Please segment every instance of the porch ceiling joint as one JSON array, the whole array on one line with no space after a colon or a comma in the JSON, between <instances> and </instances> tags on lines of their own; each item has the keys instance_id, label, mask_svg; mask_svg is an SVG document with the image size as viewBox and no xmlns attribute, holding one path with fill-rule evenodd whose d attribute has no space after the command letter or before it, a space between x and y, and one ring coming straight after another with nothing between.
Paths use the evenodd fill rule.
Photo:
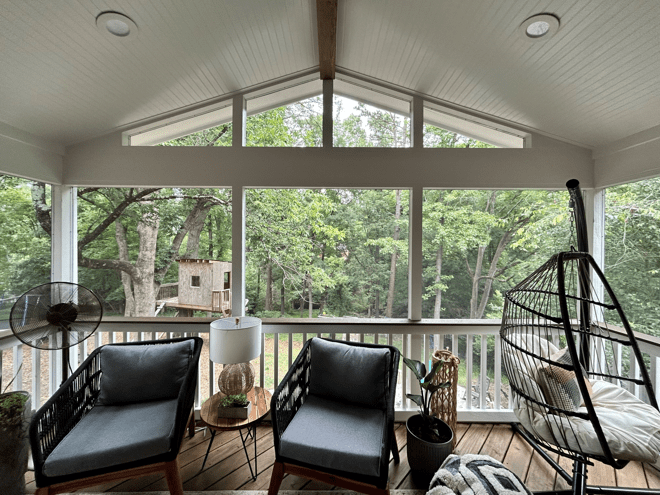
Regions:
<instances>
[{"instance_id":1,"label":"porch ceiling joint","mask_svg":"<svg viewBox=\"0 0 660 495\"><path fill-rule=\"evenodd\" d=\"M319 65L320 77L322 80L335 79L337 18L337 4L338 0L316 0L319 59Z\"/></svg>"}]
</instances>

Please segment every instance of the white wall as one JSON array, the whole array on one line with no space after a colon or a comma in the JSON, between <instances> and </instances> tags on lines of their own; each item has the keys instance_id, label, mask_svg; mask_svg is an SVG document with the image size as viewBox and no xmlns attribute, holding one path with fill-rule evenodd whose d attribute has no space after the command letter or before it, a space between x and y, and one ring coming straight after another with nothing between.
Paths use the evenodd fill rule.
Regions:
<instances>
[{"instance_id":1,"label":"white wall","mask_svg":"<svg viewBox=\"0 0 660 495\"><path fill-rule=\"evenodd\" d=\"M118 132L67 148L64 163L64 184L80 186L175 186L208 187L238 186L255 187L411 187L482 188L564 188L568 179L577 178L583 188L593 188L593 159L589 150L538 135L533 136L531 149L449 149L305 148L173 147L122 147L122 135Z\"/></svg>"},{"instance_id":2,"label":"white wall","mask_svg":"<svg viewBox=\"0 0 660 495\"><path fill-rule=\"evenodd\" d=\"M655 177L660 175L660 125L611 144L595 151L593 155L595 159L594 172L596 179L596 187L600 188Z\"/></svg>"},{"instance_id":3,"label":"white wall","mask_svg":"<svg viewBox=\"0 0 660 495\"><path fill-rule=\"evenodd\" d=\"M59 146L42 140L30 134L0 122L0 173L8 174L29 179L33 179L55 184L60 184L62 180L64 147Z\"/></svg>"}]
</instances>

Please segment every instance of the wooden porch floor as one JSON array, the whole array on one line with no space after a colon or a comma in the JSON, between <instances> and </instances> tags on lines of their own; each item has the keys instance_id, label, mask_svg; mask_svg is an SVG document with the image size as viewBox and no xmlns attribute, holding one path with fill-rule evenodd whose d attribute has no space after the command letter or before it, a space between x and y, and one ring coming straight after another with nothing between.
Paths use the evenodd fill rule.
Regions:
<instances>
[{"instance_id":1,"label":"wooden porch floor","mask_svg":"<svg viewBox=\"0 0 660 495\"><path fill-rule=\"evenodd\" d=\"M223 432L217 433L204 470L200 471L210 438L210 434L205 435L200 431L192 438L185 437L179 458L185 491L224 490L268 490L274 458L271 425L266 423L257 429L258 478L252 482L238 432ZM457 454L471 453L486 454L502 462L522 479L530 490L535 491L567 488L566 484L525 441L506 424L476 424L460 423L457 427ZM588 484L595 485L646 488L660 488L660 473L651 467L632 461L625 469L617 471L600 463L588 469ZM390 489L416 489L423 490L428 487L416 486L411 478L406 452L406 431L404 423L397 423L395 432L400 452L401 462L397 465L390 461ZM151 476L84 489L85 492L138 492L168 490L164 477ZM325 484L287 475L281 486L281 490L329 490L334 488ZM26 493L33 493L36 489L31 471L26 476ZM559 463L570 473L571 463L564 460ZM254 447L250 444L247 449L253 455Z\"/></svg>"}]
</instances>

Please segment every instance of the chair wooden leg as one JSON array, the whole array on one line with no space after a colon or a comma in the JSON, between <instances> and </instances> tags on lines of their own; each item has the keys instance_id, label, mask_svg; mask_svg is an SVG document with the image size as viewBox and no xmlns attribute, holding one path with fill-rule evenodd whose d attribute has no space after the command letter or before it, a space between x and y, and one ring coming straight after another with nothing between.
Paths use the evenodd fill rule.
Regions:
<instances>
[{"instance_id":1,"label":"chair wooden leg","mask_svg":"<svg viewBox=\"0 0 660 495\"><path fill-rule=\"evenodd\" d=\"M178 459L176 459L168 463L165 472L168 488L171 495L183 495L182 479L181 479L179 467L178 463Z\"/></svg>"},{"instance_id":2,"label":"chair wooden leg","mask_svg":"<svg viewBox=\"0 0 660 495\"><path fill-rule=\"evenodd\" d=\"M399 464L400 460L399 452L396 437L394 433L392 433L391 451L392 451L393 456L395 464Z\"/></svg>"},{"instance_id":3,"label":"chair wooden leg","mask_svg":"<svg viewBox=\"0 0 660 495\"><path fill-rule=\"evenodd\" d=\"M268 495L277 495L278 491L284 476L284 468L283 464L279 462L275 462L272 470L272 474L270 483L268 491Z\"/></svg>"}]
</instances>

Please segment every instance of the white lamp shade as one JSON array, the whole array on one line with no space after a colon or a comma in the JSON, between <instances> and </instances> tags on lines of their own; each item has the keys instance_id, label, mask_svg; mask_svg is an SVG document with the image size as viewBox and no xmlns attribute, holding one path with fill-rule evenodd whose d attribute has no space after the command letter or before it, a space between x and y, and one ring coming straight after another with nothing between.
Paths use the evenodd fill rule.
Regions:
<instances>
[{"instance_id":1,"label":"white lamp shade","mask_svg":"<svg viewBox=\"0 0 660 495\"><path fill-rule=\"evenodd\" d=\"M234 318L230 317L213 321L210 326L210 358L214 363L231 364L250 362L261 354L261 319L254 317L246 317Z\"/></svg>"}]
</instances>

